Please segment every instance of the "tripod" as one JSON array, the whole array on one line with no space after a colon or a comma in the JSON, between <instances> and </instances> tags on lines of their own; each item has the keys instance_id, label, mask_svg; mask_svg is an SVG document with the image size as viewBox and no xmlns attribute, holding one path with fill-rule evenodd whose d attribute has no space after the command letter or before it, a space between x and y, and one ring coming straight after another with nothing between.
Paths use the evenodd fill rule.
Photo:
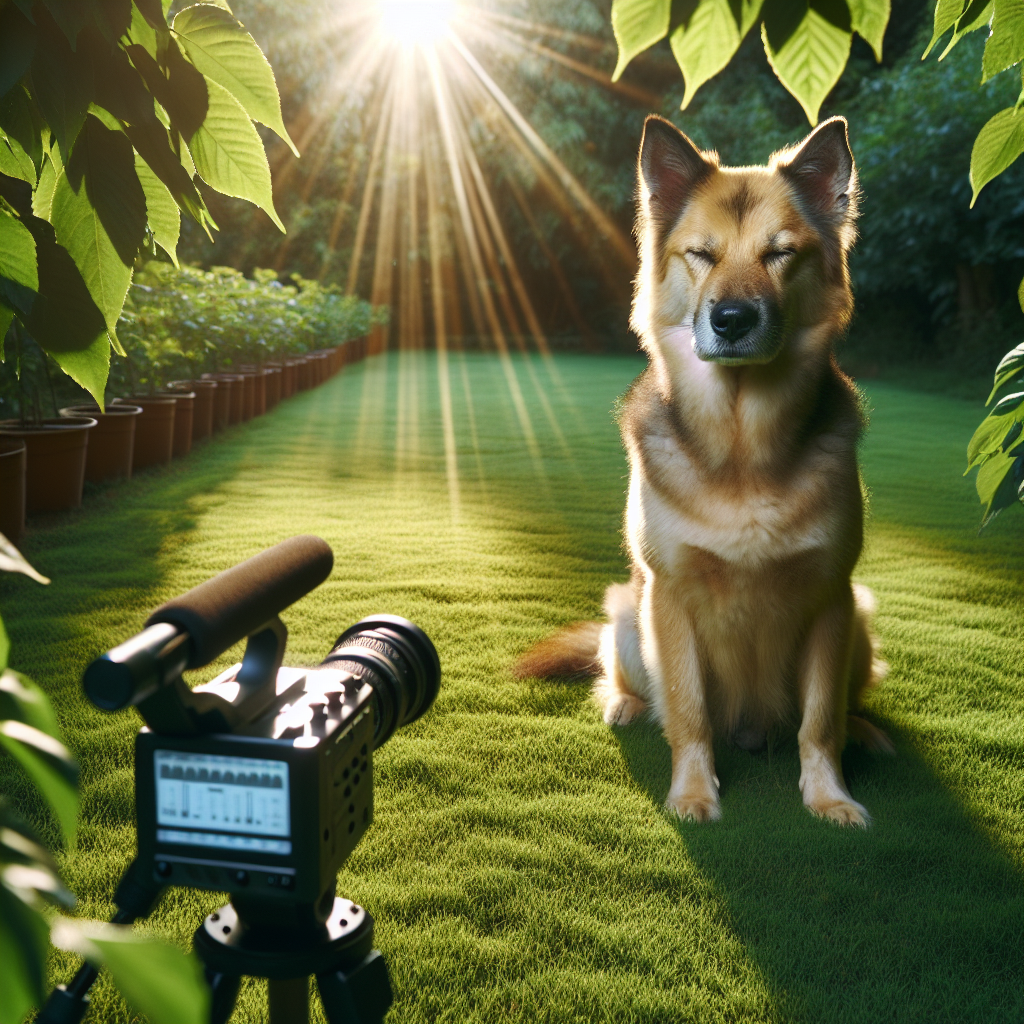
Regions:
<instances>
[{"instance_id":1,"label":"tripod","mask_svg":"<svg viewBox=\"0 0 1024 1024\"><path fill-rule=\"evenodd\" d=\"M372 948L373 922L367 911L347 899L335 898L331 915L322 926L297 929L248 924L231 903L210 914L194 935L194 949L204 964L206 977L211 989L211 1024L225 1024L233 1011L242 975L267 979L270 1024L307 1024L309 977L314 975L329 1024L379 1024L393 1001L387 967L380 953Z\"/></svg>"},{"instance_id":2,"label":"tripod","mask_svg":"<svg viewBox=\"0 0 1024 1024\"><path fill-rule=\"evenodd\" d=\"M210 1024L225 1024L233 1011L242 975L268 979L269 1024L306 1024L309 1016L309 978L314 975L329 1024L380 1024L393 999L386 963L380 953L372 948L374 927L370 914L350 900L335 897L329 918L322 924L301 917L283 927L274 923L272 908L257 908L251 919L230 903L210 914L194 934L194 949L202 962L211 993ZM99 974L96 968L85 962L68 985L55 988L36 1019L36 1024L79 1024L89 1007L89 990ZM112 922L125 925L149 914L164 889L150 882L134 860L120 881L114 898L118 908Z\"/></svg>"}]
</instances>

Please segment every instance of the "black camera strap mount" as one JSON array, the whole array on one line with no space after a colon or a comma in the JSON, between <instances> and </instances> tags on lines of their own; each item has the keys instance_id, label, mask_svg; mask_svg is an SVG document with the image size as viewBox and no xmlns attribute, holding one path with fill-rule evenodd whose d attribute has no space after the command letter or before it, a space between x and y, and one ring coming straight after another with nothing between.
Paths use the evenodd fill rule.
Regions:
<instances>
[{"instance_id":1,"label":"black camera strap mount","mask_svg":"<svg viewBox=\"0 0 1024 1024\"><path fill-rule=\"evenodd\" d=\"M210 914L194 934L193 947L205 966L206 977L212 992L210 1024L225 1024L232 1013L242 975L268 979L270 1024L306 1024L309 1018L309 977L314 976L329 1024L380 1024L393 999L387 968L381 954L372 948L374 927L368 911L349 900L336 896L330 916L321 927L301 930L247 926L231 903Z\"/></svg>"}]
</instances>

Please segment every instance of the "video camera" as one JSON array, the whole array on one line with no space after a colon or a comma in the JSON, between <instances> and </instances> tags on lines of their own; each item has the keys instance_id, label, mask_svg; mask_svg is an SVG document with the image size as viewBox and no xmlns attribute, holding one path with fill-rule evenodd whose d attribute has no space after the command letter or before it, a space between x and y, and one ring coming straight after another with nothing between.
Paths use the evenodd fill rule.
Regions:
<instances>
[{"instance_id":1,"label":"video camera","mask_svg":"<svg viewBox=\"0 0 1024 1024\"><path fill-rule=\"evenodd\" d=\"M312 670L282 666L287 633L278 613L328 578L334 561L330 547L318 537L302 536L290 539L226 571L155 610L141 633L93 661L82 682L89 700L107 712L135 705L147 724L136 737L135 772L138 856L117 890L118 922L146 915L165 886L178 885L230 893L230 904L209 915L193 939L213 992L211 1020L216 1024L231 1016L241 975L270 978L270 1022L303 1021L308 1017L308 976L315 974L329 1021L378 1022L392 1001L386 966L372 946L373 923L368 913L352 901L335 897L336 874L373 819L372 754L400 727L420 717L436 698L441 677L438 655L427 635L410 621L386 614L364 619L343 631L322 663ZM95 971L85 966L69 987L55 991L38 1021L80 1021ZM204 666L247 637L243 659L209 683L190 690L181 673Z\"/></svg>"}]
</instances>

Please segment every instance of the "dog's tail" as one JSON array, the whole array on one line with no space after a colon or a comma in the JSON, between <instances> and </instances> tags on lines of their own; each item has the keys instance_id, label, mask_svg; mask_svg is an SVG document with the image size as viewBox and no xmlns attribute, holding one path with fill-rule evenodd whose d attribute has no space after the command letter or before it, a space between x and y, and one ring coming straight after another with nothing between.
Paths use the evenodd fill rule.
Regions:
<instances>
[{"instance_id":1,"label":"dog's tail","mask_svg":"<svg viewBox=\"0 0 1024 1024\"><path fill-rule=\"evenodd\" d=\"M597 675L600 671L599 650L603 624L599 622L580 622L567 627L549 638L538 643L519 658L512 669L516 678L560 678L570 680L582 679Z\"/></svg>"},{"instance_id":2,"label":"dog's tail","mask_svg":"<svg viewBox=\"0 0 1024 1024\"><path fill-rule=\"evenodd\" d=\"M872 629L872 621L876 608L875 598L871 590L860 584L854 584L855 617L850 682L850 711L860 710L864 692L880 683L888 674L888 664L880 658L878 641ZM847 737L874 752L895 753L895 748L889 736L881 729L859 715L847 714Z\"/></svg>"}]
</instances>

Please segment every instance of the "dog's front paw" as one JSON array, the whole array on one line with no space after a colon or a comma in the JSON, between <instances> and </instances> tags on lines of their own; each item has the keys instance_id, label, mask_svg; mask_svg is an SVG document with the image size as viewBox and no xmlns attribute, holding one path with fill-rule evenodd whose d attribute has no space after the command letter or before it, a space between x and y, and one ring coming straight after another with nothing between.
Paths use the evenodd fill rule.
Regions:
<instances>
[{"instance_id":1,"label":"dog's front paw","mask_svg":"<svg viewBox=\"0 0 1024 1024\"><path fill-rule=\"evenodd\" d=\"M667 810L684 820L690 820L698 822L704 822L720 820L722 815L719 799L715 794L684 794L676 796L670 794L665 805Z\"/></svg>"},{"instance_id":2,"label":"dog's front paw","mask_svg":"<svg viewBox=\"0 0 1024 1024\"><path fill-rule=\"evenodd\" d=\"M826 818L839 824L866 827L871 823L871 817L866 808L855 801L851 797L836 799L821 799L814 801L810 801L805 798L805 804L811 812L817 816Z\"/></svg>"},{"instance_id":3,"label":"dog's front paw","mask_svg":"<svg viewBox=\"0 0 1024 1024\"><path fill-rule=\"evenodd\" d=\"M646 710L645 702L634 695L620 692L608 696L604 703L603 717L605 724L622 726L627 725Z\"/></svg>"}]
</instances>

